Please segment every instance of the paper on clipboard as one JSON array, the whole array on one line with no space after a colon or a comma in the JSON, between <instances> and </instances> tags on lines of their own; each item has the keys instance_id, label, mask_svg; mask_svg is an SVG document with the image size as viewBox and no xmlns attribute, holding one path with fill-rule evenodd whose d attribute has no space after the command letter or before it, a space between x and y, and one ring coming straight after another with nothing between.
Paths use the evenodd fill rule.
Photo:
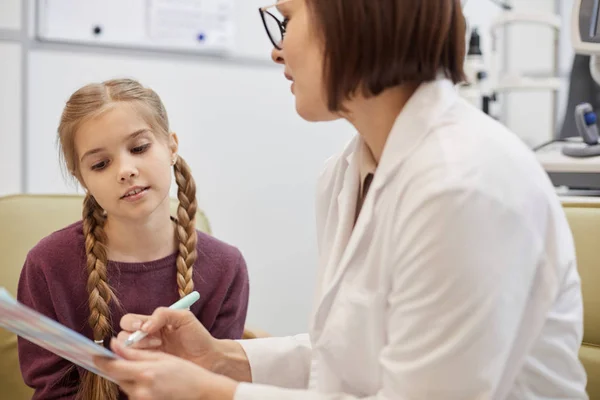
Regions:
<instances>
[{"instance_id":1,"label":"paper on clipboard","mask_svg":"<svg viewBox=\"0 0 600 400\"><path fill-rule=\"evenodd\" d=\"M4 288L0 287L0 327L4 328L92 372L112 381L112 379L97 370L92 357L99 356L110 358L120 358L116 354L97 344L80 334L20 303L9 294Z\"/></svg>"}]
</instances>

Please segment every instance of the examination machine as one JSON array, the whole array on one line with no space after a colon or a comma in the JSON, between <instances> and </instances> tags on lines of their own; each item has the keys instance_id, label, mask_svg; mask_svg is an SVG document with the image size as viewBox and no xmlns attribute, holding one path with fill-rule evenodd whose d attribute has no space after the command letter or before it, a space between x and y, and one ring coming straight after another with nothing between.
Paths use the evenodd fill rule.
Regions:
<instances>
[{"instance_id":1,"label":"examination machine","mask_svg":"<svg viewBox=\"0 0 600 400\"><path fill-rule=\"evenodd\" d=\"M536 149L536 154L555 186L578 190L600 190L600 139L598 131L596 111L600 108L600 0L574 0L571 22L571 40L576 54L574 60L570 78L568 101L562 128L557 139Z\"/></svg>"}]
</instances>

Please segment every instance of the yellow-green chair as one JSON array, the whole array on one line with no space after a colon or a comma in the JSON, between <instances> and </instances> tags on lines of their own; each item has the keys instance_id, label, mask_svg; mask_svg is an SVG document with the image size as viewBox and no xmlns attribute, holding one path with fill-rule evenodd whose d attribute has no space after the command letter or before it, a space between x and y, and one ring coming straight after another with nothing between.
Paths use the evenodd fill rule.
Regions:
<instances>
[{"instance_id":1,"label":"yellow-green chair","mask_svg":"<svg viewBox=\"0 0 600 400\"><path fill-rule=\"evenodd\" d=\"M575 241L578 269L581 277L584 307L584 333L583 344L580 350L580 358L586 369L588 379L587 392L591 400L600 400L600 264L600 248L598 244L600 240L600 202L589 202L564 200L563 204Z\"/></svg>"},{"instance_id":2,"label":"yellow-green chair","mask_svg":"<svg viewBox=\"0 0 600 400\"><path fill-rule=\"evenodd\" d=\"M0 197L0 285L6 288L15 297L19 275L27 253L38 241L49 234L74 222L81 219L83 197L76 195L16 195ZM21 400L30 399L33 391L23 383L18 363L17 344L16 335L0 328L0 399ZM211 232L209 222L203 212L198 210L196 220L198 229L207 233ZM172 212L174 216L178 204L177 200L172 200Z\"/></svg>"}]
</instances>

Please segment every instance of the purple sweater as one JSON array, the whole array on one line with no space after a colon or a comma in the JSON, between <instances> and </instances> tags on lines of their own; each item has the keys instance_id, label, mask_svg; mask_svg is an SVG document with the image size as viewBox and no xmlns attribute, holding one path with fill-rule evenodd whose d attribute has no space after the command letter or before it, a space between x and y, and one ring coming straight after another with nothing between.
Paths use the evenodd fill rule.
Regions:
<instances>
[{"instance_id":1,"label":"purple sweater","mask_svg":"<svg viewBox=\"0 0 600 400\"><path fill-rule=\"evenodd\" d=\"M82 225L81 221L54 233L43 239L29 252L21 273L17 296L19 301L70 328L93 340L92 330L87 321L89 314L88 303L86 263ZM198 231L197 258L193 271L194 288L201 294L200 299L190 309L215 338L239 339L243 332L248 304L249 286L246 264L238 249ZM151 314L157 307L170 305L179 299L176 280L176 253L165 258L145 263L125 263L109 262L107 268L109 282L125 313ZM26 384L35 389L33 400L74 399L83 370L70 362L26 340L19 337L18 344L20 368ZM119 332L119 322L124 313L111 302L113 331Z\"/></svg>"}]
</instances>

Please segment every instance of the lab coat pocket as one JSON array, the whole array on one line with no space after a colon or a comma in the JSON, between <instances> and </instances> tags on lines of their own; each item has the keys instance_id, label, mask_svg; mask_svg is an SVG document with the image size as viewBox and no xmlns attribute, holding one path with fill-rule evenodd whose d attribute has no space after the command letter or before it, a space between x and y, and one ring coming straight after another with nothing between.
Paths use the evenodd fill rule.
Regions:
<instances>
[{"instance_id":1,"label":"lab coat pocket","mask_svg":"<svg viewBox=\"0 0 600 400\"><path fill-rule=\"evenodd\" d=\"M340 381L340 389L367 395L376 393L380 385L381 378L379 360L379 355L385 344L385 296L379 294L366 292L362 289L347 289L339 293L333 304L320 338L316 345L324 363L332 370Z\"/></svg>"}]
</instances>

